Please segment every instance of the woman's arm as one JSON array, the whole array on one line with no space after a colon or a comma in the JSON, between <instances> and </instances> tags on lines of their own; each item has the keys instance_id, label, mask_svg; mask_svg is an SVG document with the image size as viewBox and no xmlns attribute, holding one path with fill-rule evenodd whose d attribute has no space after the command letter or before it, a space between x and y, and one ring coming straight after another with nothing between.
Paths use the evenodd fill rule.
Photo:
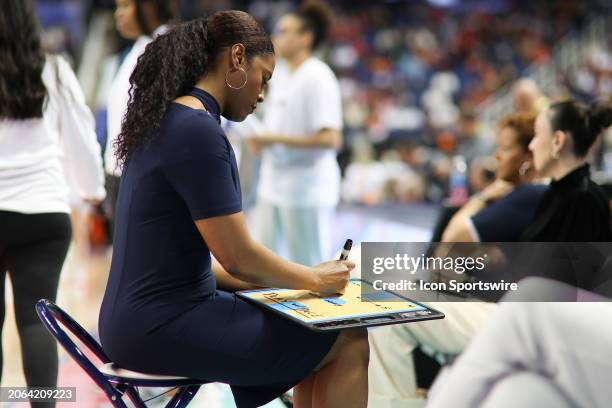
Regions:
<instances>
[{"instance_id":1,"label":"woman's arm","mask_svg":"<svg viewBox=\"0 0 612 408\"><path fill-rule=\"evenodd\" d=\"M442 242L477 242L476 237L473 236L468 226L469 218L486 207L486 201L480 196L478 195L471 198L450 220L442 236Z\"/></svg>"},{"instance_id":2,"label":"woman's arm","mask_svg":"<svg viewBox=\"0 0 612 408\"><path fill-rule=\"evenodd\" d=\"M477 242L477 237L475 237L469 227L470 218L482 210L487 206L487 202L500 199L512 191L513 185L501 180L496 180L480 193L473 196L469 200L451 219L442 236L442 242Z\"/></svg>"},{"instance_id":3,"label":"woman's arm","mask_svg":"<svg viewBox=\"0 0 612 408\"><path fill-rule=\"evenodd\" d=\"M445 230L441 242L451 243L454 242L480 242L472 232L469 227L468 223L470 222L469 217L465 218L463 217L459 218L455 215Z\"/></svg>"},{"instance_id":4,"label":"woman's arm","mask_svg":"<svg viewBox=\"0 0 612 408\"><path fill-rule=\"evenodd\" d=\"M340 131L336 129L329 129L325 128L312 135L304 136L291 136L279 134L270 134L266 133L250 137L247 141L252 149L257 153L264 147L273 144L281 144L292 147L301 148L330 148L338 150L342 147L342 136Z\"/></svg>"},{"instance_id":5,"label":"woman's arm","mask_svg":"<svg viewBox=\"0 0 612 408\"><path fill-rule=\"evenodd\" d=\"M215 275L216 280L218 288L229 292L234 292L242 290L248 290L261 288L261 286L254 285L244 281L238 279L229 274L214 257L212 260L212 270Z\"/></svg>"},{"instance_id":6,"label":"woman's arm","mask_svg":"<svg viewBox=\"0 0 612 408\"><path fill-rule=\"evenodd\" d=\"M259 286L311 290L319 292L342 292L348 280L349 273L354 267L354 263L347 261L330 261L315 267L304 266L285 260L252 239L249 233L243 212L197 220L196 225L208 247L222 266L233 278Z\"/></svg>"},{"instance_id":7,"label":"woman's arm","mask_svg":"<svg viewBox=\"0 0 612 408\"><path fill-rule=\"evenodd\" d=\"M65 156L65 163L77 185L79 195L85 200L99 201L105 198L104 177L101 150L96 138L94 117L85 102L85 98L75 75L67 62L60 57L56 57L56 67L59 71L58 76L61 82L58 86L58 91L60 115L60 139Z\"/></svg>"}]
</instances>

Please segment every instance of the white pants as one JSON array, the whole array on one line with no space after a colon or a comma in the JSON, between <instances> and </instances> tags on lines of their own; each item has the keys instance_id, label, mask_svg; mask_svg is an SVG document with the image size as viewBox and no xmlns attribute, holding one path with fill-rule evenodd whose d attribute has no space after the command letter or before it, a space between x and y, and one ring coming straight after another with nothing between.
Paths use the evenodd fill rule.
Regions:
<instances>
[{"instance_id":1,"label":"white pants","mask_svg":"<svg viewBox=\"0 0 612 408\"><path fill-rule=\"evenodd\" d=\"M369 389L368 408L419 408L424 406L426 401L416 395L417 385L412 352L420 344L445 354L459 354L483 326L497 308L496 304L477 302L466 303L431 302L426 304L444 313L446 318L439 320L369 328L370 357L369 372ZM351 278L361 278L361 246L357 243L350 252L349 259L355 262L356 266L351 273Z\"/></svg>"},{"instance_id":2,"label":"white pants","mask_svg":"<svg viewBox=\"0 0 612 408\"><path fill-rule=\"evenodd\" d=\"M486 323L497 306L496 304L479 302L461 303L442 303L432 302L426 304L446 314L446 318L439 320L386 326L370 329L369 333L370 351L369 380L369 398L368 407L377 408L413 408L425 406L425 400L417 397L416 392L417 385L412 352L419 344L439 352L447 354L459 354L476 334Z\"/></svg>"},{"instance_id":3,"label":"white pants","mask_svg":"<svg viewBox=\"0 0 612 408\"><path fill-rule=\"evenodd\" d=\"M254 226L255 237L265 246L276 253L282 253L286 247L288 259L294 262L310 266L314 266L324 261L330 260L332 225L336 207L287 207L274 205L260 199L257 203L254 214L255 215Z\"/></svg>"},{"instance_id":4,"label":"white pants","mask_svg":"<svg viewBox=\"0 0 612 408\"><path fill-rule=\"evenodd\" d=\"M517 407L611 407L612 389L610 379L612 368L612 303L572 303L503 303L479 335L473 341L444 378L438 379L431 390L428 408Z\"/></svg>"}]
</instances>

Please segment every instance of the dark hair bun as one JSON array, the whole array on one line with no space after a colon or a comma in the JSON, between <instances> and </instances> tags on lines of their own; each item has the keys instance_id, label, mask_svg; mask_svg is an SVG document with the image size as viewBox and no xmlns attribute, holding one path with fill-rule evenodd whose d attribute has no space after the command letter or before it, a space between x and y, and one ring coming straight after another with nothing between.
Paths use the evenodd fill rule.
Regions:
<instances>
[{"instance_id":1,"label":"dark hair bun","mask_svg":"<svg viewBox=\"0 0 612 408\"><path fill-rule=\"evenodd\" d=\"M595 102L589 107L581 102L570 100L556 103L550 106L551 116L551 125L553 131L561 130L570 134L573 141L573 150L575 155L579 157L584 157L588 152L590 148L597 139L601 132L612 124L612 106L609 100L605 101L603 100Z\"/></svg>"},{"instance_id":2,"label":"dark hair bun","mask_svg":"<svg viewBox=\"0 0 612 408\"><path fill-rule=\"evenodd\" d=\"M589 127L594 136L598 136L601 132L612 125L612 105L610 100L598 100L593 103L590 108L588 113Z\"/></svg>"},{"instance_id":3,"label":"dark hair bun","mask_svg":"<svg viewBox=\"0 0 612 408\"><path fill-rule=\"evenodd\" d=\"M329 5L321 0L307 0L303 2L298 11L298 16L301 17L304 22L305 28L313 33L313 49L315 49L321 45L327 38L331 26L333 22L333 13Z\"/></svg>"}]
</instances>

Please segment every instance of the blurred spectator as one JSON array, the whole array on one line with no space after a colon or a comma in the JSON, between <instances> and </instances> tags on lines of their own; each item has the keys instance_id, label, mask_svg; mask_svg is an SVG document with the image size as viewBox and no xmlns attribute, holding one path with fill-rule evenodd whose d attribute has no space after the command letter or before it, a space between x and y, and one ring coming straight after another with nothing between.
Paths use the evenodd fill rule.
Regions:
<instances>
[{"instance_id":1,"label":"blurred spectator","mask_svg":"<svg viewBox=\"0 0 612 408\"><path fill-rule=\"evenodd\" d=\"M532 79L528 78L521 78L514 83L511 90L512 94L514 109L517 113L521 113L538 112L546 107L548 103L547 99L542 93L540 89Z\"/></svg>"},{"instance_id":2,"label":"blurred spectator","mask_svg":"<svg viewBox=\"0 0 612 408\"><path fill-rule=\"evenodd\" d=\"M484 130L489 123L480 124L476 114L482 106L496 100L493 96L504 86L517 81L511 89L516 112L542 109L548 102L532 79L522 78L536 67L555 62L552 49L566 34L580 33L592 16L604 16L610 12L610 5L598 0L558 4L537 0L530 2L508 1L438 2L424 1L402 2L374 2L359 0L328 0L338 17L331 31L329 46L321 48L320 57L331 66L340 82L343 104L345 146L339 158L343 172L350 163L354 141L363 138L374 147L375 152L371 160L379 160L386 150L400 148L401 143L394 143L394 134L404 132L418 136L418 155L426 158L424 165L409 164L400 150L401 160L409 167L393 166L401 172L408 168L420 177L426 202L441 202L448 192L447 170L449 157L460 154L469 162L489 154L492 147L492 134ZM577 62L566 71L557 73L568 93L582 100L612 92L612 61L608 31L601 39L590 38L584 64ZM218 9L234 7L248 10L269 27L296 4L289 0L195 0L181 2L180 11L186 20ZM97 0L94 7L108 7L114 0ZM52 0L70 6L79 3L74 0ZM399 198L394 194L380 194L382 200ZM601 163L605 154L603 148L598 157ZM402 179L399 173L388 176ZM386 192L396 189L388 185ZM475 168L471 175L480 174ZM42 4L51 0L38 0ZM349 201L361 201L353 197Z\"/></svg>"},{"instance_id":3,"label":"blurred spectator","mask_svg":"<svg viewBox=\"0 0 612 408\"><path fill-rule=\"evenodd\" d=\"M176 17L177 9L177 0L161 0L157 1L145 0L116 0L115 20L117 30L122 37L131 41L135 41L130 50L123 57L121 64L118 68L109 90L107 121L107 135L104 159L106 174L106 186L108 194L104 207L105 212L110 221L111 235L114 223L115 208L119 187L121 171L115 156L115 143L120 133L122 120L127 110L129 99L130 77L140 55L144 52L145 48L155 37L164 33L167 29L167 24Z\"/></svg>"},{"instance_id":4,"label":"blurred spectator","mask_svg":"<svg viewBox=\"0 0 612 408\"><path fill-rule=\"evenodd\" d=\"M273 251L280 252L284 241L290 260L307 265L316 265L328 258L331 248L330 239L334 214L340 198L341 174L337 159L337 150L341 147L343 126L342 99L339 82L331 68L313 54L326 42L334 20L331 8L322 0L305 0L298 9L283 16L277 23L273 37L274 47L278 60L264 107L263 132L246 139L255 153L261 152L261 169L257 193L255 235L261 243Z\"/></svg>"},{"instance_id":5,"label":"blurred spectator","mask_svg":"<svg viewBox=\"0 0 612 408\"><path fill-rule=\"evenodd\" d=\"M495 181L496 165L495 158L491 156L483 156L475 159L472 163L470 167L469 179L470 191L474 193L478 193L482 191L493 182Z\"/></svg>"},{"instance_id":6,"label":"blurred spectator","mask_svg":"<svg viewBox=\"0 0 612 408\"><path fill-rule=\"evenodd\" d=\"M477 106L501 87L517 79L527 67L549 62L553 44L574 27L580 27L589 9L573 4L556 9L545 3L530 4L511 2L470 13L462 13L453 8L437 8L421 2L386 4L351 2L352 8L348 11L344 9L334 31L335 40L328 51L328 57L341 82L346 109L347 132L364 132L373 143L379 144L398 130L417 131L422 141L420 155L432 158L426 167L443 169L446 155L461 154L468 163L492 152L492 140L488 134L481 134L479 121L474 113ZM532 80L521 79L512 90L518 113L546 107L547 100ZM439 191L446 192L447 187L437 188L445 172L438 172L438 180L422 168L409 166L422 176L426 200L440 202ZM371 169L380 175L380 166L370 165ZM347 2L338 1L338 8L343 8ZM357 166L363 173L364 167L362 163ZM433 152L443 155L434 158Z\"/></svg>"},{"instance_id":7,"label":"blurred spectator","mask_svg":"<svg viewBox=\"0 0 612 408\"><path fill-rule=\"evenodd\" d=\"M335 41L329 52L330 62L342 79L353 79L356 85L348 97L359 96L358 100L369 112L369 116L361 125L369 128L378 123L376 117L380 111L380 91L384 91L383 100L391 100L401 106L418 106L425 112L427 122L435 128L442 129L453 125L459 110L471 110L503 85L517 78L528 65L545 63L549 60L551 47L566 31L583 20L588 10L584 7L570 7L556 8L541 1L535 5L509 1L496 9L463 14L458 9L433 7L423 2L398 3L390 4L352 2L350 11L345 10L334 30ZM545 23L552 20L555 29L548 29Z\"/></svg>"},{"instance_id":8,"label":"blurred spectator","mask_svg":"<svg viewBox=\"0 0 612 408\"><path fill-rule=\"evenodd\" d=\"M491 139L484 136L480 133L480 124L476 115L472 112L463 113L458 123L456 130L457 144L456 153L464 157L468 164L471 164L474 159L491 154L494 147L494 143Z\"/></svg>"},{"instance_id":9,"label":"blurred spectator","mask_svg":"<svg viewBox=\"0 0 612 408\"><path fill-rule=\"evenodd\" d=\"M416 172L406 163L401 161L398 153L392 150L388 150L379 161L356 161L347 168L342 188L342 197L347 202L369 205L375 205L387 202L394 202L409 203L422 201L425 196L425 188L422 174Z\"/></svg>"}]
</instances>

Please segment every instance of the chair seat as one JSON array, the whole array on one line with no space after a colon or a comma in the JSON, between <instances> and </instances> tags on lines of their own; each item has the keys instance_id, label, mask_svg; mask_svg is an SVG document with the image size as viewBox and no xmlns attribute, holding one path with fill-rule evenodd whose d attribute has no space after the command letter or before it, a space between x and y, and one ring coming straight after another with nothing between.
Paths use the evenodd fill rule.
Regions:
<instances>
[{"instance_id":1,"label":"chair seat","mask_svg":"<svg viewBox=\"0 0 612 408\"><path fill-rule=\"evenodd\" d=\"M159 375L147 374L139 372L129 370L118 367L113 363L108 363L99 367L99 371L105 375L128 380L136 380L159 381L177 381L190 380L186 377Z\"/></svg>"}]
</instances>

